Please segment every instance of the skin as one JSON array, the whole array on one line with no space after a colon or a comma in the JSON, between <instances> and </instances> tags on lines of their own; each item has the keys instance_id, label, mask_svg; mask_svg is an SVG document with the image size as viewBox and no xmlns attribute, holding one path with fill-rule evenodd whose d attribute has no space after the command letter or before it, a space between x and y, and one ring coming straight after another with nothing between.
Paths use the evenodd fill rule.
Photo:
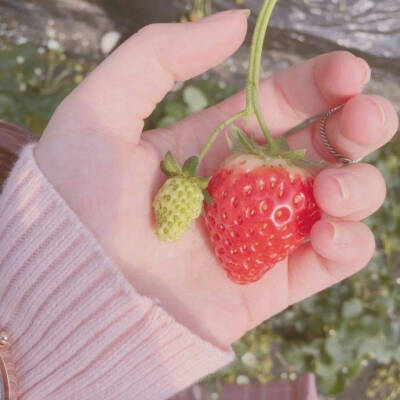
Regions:
<instances>
[{"instance_id":1,"label":"skin","mask_svg":"<svg viewBox=\"0 0 400 400\"><path fill-rule=\"evenodd\" d=\"M246 11L230 11L217 14L200 22L181 24L163 24L151 25L141 30L122 45L64 100L53 116L35 152L40 168L140 294L157 299L164 308L180 322L202 337L223 348L227 347L249 330L288 307L354 274L366 265L373 254L375 245L373 234L360 220L378 210L385 197L385 183L379 171L372 166L362 163L338 169L332 167L321 172L315 180L315 198L326 216L312 228L310 241L264 276L259 282L246 286L235 285L227 279L212 252L201 219L196 223L181 241L172 244L160 242L155 235L151 201L165 178L159 170L159 163L166 151L171 149L180 163L199 151L218 123L244 106L245 99L242 92L213 107L165 129L158 129L142 134L143 121L171 88L174 82L187 80L217 65L232 54L244 40L247 27ZM317 57L277 73L261 84L260 100L273 135L278 135L310 116L324 111L337 104L346 103L345 107L330 118L327 125L329 140L345 155L356 158L364 156L390 140L398 126L397 114L389 101L381 97L360 94L371 76L367 63L347 52L335 52ZM306 148L310 158L335 162L320 144L317 124L292 135L289 140L292 148ZM229 153L223 133L205 158L201 174L211 175ZM246 128L260 134L256 121L251 118Z\"/></svg>"}]
</instances>

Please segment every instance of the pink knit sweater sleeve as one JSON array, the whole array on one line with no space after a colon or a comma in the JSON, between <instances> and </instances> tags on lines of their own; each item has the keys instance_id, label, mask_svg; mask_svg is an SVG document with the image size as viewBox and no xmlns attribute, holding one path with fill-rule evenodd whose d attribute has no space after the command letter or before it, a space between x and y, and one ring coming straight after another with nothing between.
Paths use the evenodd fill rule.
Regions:
<instances>
[{"instance_id":1,"label":"pink knit sweater sleeve","mask_svg":"<svg viewBox=\"0 0 400 400\"><path fill-rule=\"evenodd\" d=\"M222 350L203 340L178 323L151 299L139 295L104 252L93 237L41 173L33 156L33 144L25 147L5 186L0 199L0 329L6 329L10 337L12 353L17 369L19 381L18 400L152 399L165 399L208 374L230 362L233 356L231 352Z\"/></svg>"}]
</instances>

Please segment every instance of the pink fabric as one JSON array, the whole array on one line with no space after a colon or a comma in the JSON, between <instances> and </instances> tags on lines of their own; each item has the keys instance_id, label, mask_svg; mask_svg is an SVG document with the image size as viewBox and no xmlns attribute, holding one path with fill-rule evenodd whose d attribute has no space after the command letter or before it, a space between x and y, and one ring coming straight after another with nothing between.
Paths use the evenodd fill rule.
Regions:
<instances>
[{"instance_id":1,"label":"pink fabric","mask_svg":"<svg viewBox=\"0 0 400 400\"><path fill-rule=\"evenodd\" d=\"M229 363L233 357L232 352L219 349L199 338L177 322L151 299L139 295L107 257L94 238L40 172L33 156L33 144L24 149L5 186L0 199L0 327L8 330L19 379L19 400L50 399L54 400L117 399L165 399L213 371Z\"/></svg>"}]
</instances>

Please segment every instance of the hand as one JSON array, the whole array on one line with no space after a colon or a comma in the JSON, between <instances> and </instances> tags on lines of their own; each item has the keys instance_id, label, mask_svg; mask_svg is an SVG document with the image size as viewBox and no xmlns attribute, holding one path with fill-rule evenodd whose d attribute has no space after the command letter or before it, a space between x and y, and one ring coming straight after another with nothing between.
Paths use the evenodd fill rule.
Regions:
<instances>
[{"instance_id":1,"label":"hand","mask_svg":"<svg viewBox=\"0 0 400 400\"><path fill-rule=\"evenodd\" d=\"M213 67L232 54L243 42L246 32L246 14L240 11L229 11L195 23L151 25L143 29L122 45L64 100L55 113L36 149L36 158L43 172L89 229L139 293L158 299L163 307L179 321L204 338L220 346L228 346L250 329L289 306L355 273L367 264L374 251L374 238L369 229L359 221L378 209L385 198L385 184L378 170L367 164L354 165L339 169L330 168L321 172L315 182L315 198L327 217L313 226L310 241L264 276L259 282L246 286L238 286L229 281L213 254L200 219L181 241L172 244L160 242L155 235L151 204L153 197L165 178L159 170L159 163L167 150L171 150L179 162L198 152L218 123L244 106L245 98L242 93L168 128L142 133L143 119L150 115L155 106L172 87L174 82L186 80ZM280 72L261 84L261 102L270 128L276 136L310 116L325 111L332 106L346 102L344 109L329 118L327 129L330 140L340 152L352 158L364 156L390 140L398 125L396 113L389 101L380 97L360 94L371 73L366 62L346 52L337 52L317 57ZM321 145L316 124L289 137L292 148L305 148L310 158L333 161ZM212 174L229 152L222 134L205 159L202 172L204 176ZM250 121L248 128L259 133L256 122Z\"/></svg>"}]
</instances>

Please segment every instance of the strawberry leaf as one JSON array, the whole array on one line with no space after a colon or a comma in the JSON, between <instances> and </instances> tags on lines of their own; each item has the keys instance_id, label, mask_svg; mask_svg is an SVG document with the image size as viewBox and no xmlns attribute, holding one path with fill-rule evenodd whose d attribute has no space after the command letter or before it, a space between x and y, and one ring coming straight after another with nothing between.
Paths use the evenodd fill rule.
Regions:
<instances>
[{"instance_id":1,"label":"strawberry leaf","mask_svg":"<svg viewBox=\"0 0 400 400\"><path fill-rule=\"evenodd\" d=\"M255 144L251 142L251 141L245 133L239 128L236 125L232 125L232 134L237 143L247 152L251 153L252 154L258 154L258 151Z\"/></svg>"},{"instance_id":2,"label":"strawberry leaf","mask_svg":"<svg viewBox=\"0 0 400 400\"><path fill-rule=\"evenodd\" d=\"M293 150L295 151L286 152L282 154L281 153L281 157L286 159L292 161L304 160L306 152L306 150Z\"/></svg>"},{"instance_id":3,"label":"strawberry leaf","mask_svg":"<svg viewBox=\"0 0 400 400\"><path fill-rule=\"evenodd\" d=\"M208 186L209 182L211 178L197 177L196 176L195 180L197 184L200 188L200 189L205 190Z\"/></svg>"},{"instance_id":4,"label":"strawberry leaf","mask_svg":"<svg viewBox=\"0 0 400 400\"><path fill-rule=\"evenodd\" d=\"M213 200L208 191L206 190L207 189L203 190L204 199L207 204L211 205L213 204Z\"/></svg>"},{"instance_id":5,"label":"strawberry leaf","mask_svg":"<svg viewBox=\"0 0 400 400\"><path fill-rule=\"evenodd\" d=\"M160 166L161 170L168 176L173 177L171 176L176 176L182 174L182 170L174 158L171 152L169 151L168 151L165 156L164 160L161 161Z\"/></svg>"},{"instance_id":6,"label":"strawberry leaf","mask_svg":"<svg viewBox=\"0 0 400 400\"><path fill-rule=\"evenodd\" d=\"M199 157L197 156L192 156L186 160L183 166L183 174L186 176L196 176L197 169L199 165Z\"/></svg>"},{"instance_id":7,"label":"strawberry leaf","mask_svg":"<svg viewBox=\"0 0 400 400\"><path fill-rule=\"evenodd\" d=\"M285 152L283 153L289 152L290 149L288 144L285 138L281 137L278 137L274 139L275 141L278 146L280 152Z\"/></svg>"}]
</instances>

